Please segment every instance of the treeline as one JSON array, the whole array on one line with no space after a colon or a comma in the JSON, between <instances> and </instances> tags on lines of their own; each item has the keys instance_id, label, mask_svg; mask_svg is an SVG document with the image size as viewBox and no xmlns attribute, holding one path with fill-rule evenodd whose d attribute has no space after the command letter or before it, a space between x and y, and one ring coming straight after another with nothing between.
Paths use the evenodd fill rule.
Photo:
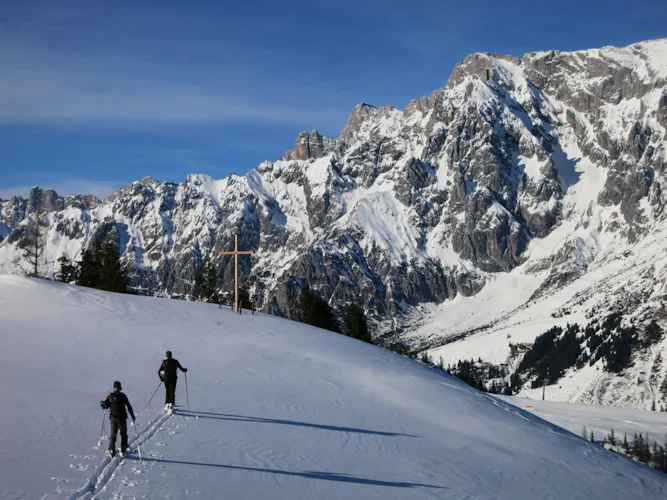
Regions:
<instances>
[{"instance_id":1,"label":"treeline","mask_svg":"<svg viewBox=\"0 0 667 500\"><path fill-rule=\"evenodd\" d=\"M427 352L423 351L420 355L416 355L408 353L409 357L416 358L423 363L454 376L465 382L469 385L481 391L496 394L501 394L512 395L511 387L505 381L507 374L507 368L503 365L500 366L485 362L483 362L480 357L476 362L474 359L466 360L460 360L454 365L449 364L445 367L441 357L435 364Z\"/></svg>"},{"instance_id":2,"label":"treeline","mask_svg":"<svg viewBox=\"0 0 667 500\"><path fill-rule=\"evenodd\" d=\"M205 302L232 306L234 305L234 292L224 292L220 291L220 280L217 269L213 263L209 261L196 274L192 291L192 298ZM244 281L242 278L239 287L239 306L243 309L254 310L254 305L251 300L250 294Z\"/></svg>"},{"instance_id":3,"label":"treeline","mask_svg":"<svg viewBox=\"0 0 667 500\"><path fill-rule=\"evenodd\" d=\"M506 375L506 371L505 367L483 362L480 357L476 363L473 359L467 360L460 360L454 365L448 365L446 369L447 373L455 376L476 389L494 394L499 393L508 395L512 395L512 391L510 385L504 381ZM442 368L442 361L437 365Z\"/></svg>"},{"instance_id":4,"label":"treeline","mask_svg":"<svg viewBox=\"0 0 667 500\"><path fill-rule=\"evenodd\" d=\"M373 343L368 328L367 320L364 312L356 303L350 303L346 309L342 325L337 319L333 309L326 300L306 285L301 291L301 295L298 301L295 314L295 319L306 324L334 332L341 333L365 342Z\"/></svg>"},{"instance_id":5,"label":"treeline","mask_svg":"<svg viewBox=\"0 0 667 500\"><path fill-rule=\"evenodd\" d=\"M129 280L121 264L118 248L111 240L101 243L97 243L82 252L81 260L75 263L65 253L58 259L59 267L55 277L59 281L114 292L128 293ZM295 320L317 327L346 335L372 344L366 316L362 308L351 302L346 308L342 323L337 317L331 306L316 292L306 285L302 290L293 315ZM231 292L221 292L219 288L219 277L215 265L209 261L200 270L195 277L193 297L206 302L232 305L234 300ZM244 283L239 288L239 300L241 308L254 309L249 293Z\"/></svg>"},{"instance_id":6,"label":"treeline","mask_svg":"<svg viewBox=\"0 0 667 500\"><path fill-rule=\"evenodd\" d=\"M352 337L372 344L372 341L364 311L355 303L348 304L341 322L328 302L318 293L306 285L301 290L299 298L291 315L291 319L313 326ZM218 271L212 262L207 262L196 275L195 280L194 297L205 302L232 305L233 301L233 293L220 292ZM244 281L239 285L239 300L241 308L255 309Z\"/></svg>"},{"instance_id":7,"label":"treeline","mask_svg":"<svg viewBox=\"0 0 667 500\"><path fill-rule=\"evenodd\" d=\"M58 281L114 292L127 293L129 281L126 273L121 264L118 247L110 240L103 243L96 243L82 252L81 260L77 262L73 261L64 253L58 260L59 268L55 277Z\"/></svg>"},{"instance_id":8,"label":"treeline","mask_svg":"<svg viewBox=\"0 0 667 500\"><path fill-rule=\"evenodd\" d=\"M602 360L603 369L617 374L632 365L632 354L635 350L653 345L661 340L663 332L655 319L641 329L635 325L623 325L621 313L613 313L598 321L594 321L582 328L579 324L569 324L564 327L553 327L537 337L533 344L513 344L513 357L524 351L522 358L515 370L510 371L507 365L495 365L480 360L460 360L454 365L447 366L446 371L479 390L510 395L517 393L528 383L532 389L556 383L571 368L581 369L587 364L591 366ZM667 411L662 404L658 409L654 400L651 411ZM425 362L432 362L424 352L419 359ZM667 396L667 379L660 390ZM436 366L445 369L440 362Z\"/></svg>"},{"instance_id":9,"label":"treeline","mask_svg":"<svg viewBox=\"0 0 667 500\"><path fill-rule=\"evenodd\" d=\"M623 326L621 313L613 313L599 321L595 321L583 328L577 324L568 324L565 328L554 327L537 337L534 343L526 352L510 381L513 391L519 390L525 382L530 381L532 389L545 384L555 384L569 368L575 367L579 369L587 364L592 365L601 360L606 371L619 373L632 365L632 352L640 347L646 347L658 341L663 335L662 330L655 320L648 324L642 331L634 325Z\"/></svg>"},{"instance_id":10,"label":"treeline","mask_svg":"<svg viewBox=\"0 0 667 500\"><path fill-rule=\"evenodd\" d=\"M616 436L613 428L609 435L603 437L602 441L597 441L593 431L588 434L586 427L584 427L582 436L586 439L600 444L607 449L614 452L619 453L656 469L667 474L667 435L663 445L658 444L655 439L651 445L648 434L645 436L640 433L634 433L634 438L630 444L625 434L622 441Z\"/></svg>"},{"instance_id":11,"label":"treeline","mask_svg":"<svg viewBox=\"0 0 667 500\"><path fill-rule=\"evenodd\" d=\"M565 330L560 327L554 327L536 338L534 344L525 354L516 371L517 375L524 374L535 377L531 384L533 388L541 386L545 382L551 384L557 381L569 367L573 366L581 356L582 351L578 335L580 331L579 325L567 325ZM518 375L512 379L514 390L518 390L521 381Z\"/></svg>"}]
</instances>

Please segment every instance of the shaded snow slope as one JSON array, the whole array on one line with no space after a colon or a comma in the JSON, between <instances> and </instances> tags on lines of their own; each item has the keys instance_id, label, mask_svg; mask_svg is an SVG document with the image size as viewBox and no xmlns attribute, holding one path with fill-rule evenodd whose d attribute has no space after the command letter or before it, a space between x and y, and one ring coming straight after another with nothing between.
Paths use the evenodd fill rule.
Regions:
<instances>
[{"instance_id":1,"label":"shaded snow slope","mask_svg":"<svg viewBox=\"0 0 667 500\"><path fill-rule=\"evenodd\" d=\"M527 499L550 498L663 498L667 477L610 453L524 411L465 386L456 379L427 368L411 360L352 339L274 317L241 315L209 305L115 294L10 276L0 276L0 422L0 499L87 497L85 486L89 483L99 498L135 497L140 498L363 498L488 498ZM102 414L98 402L115 379L119 379L137 412L144 462L132 457L101 471L102 451L96 448ZM147 411L143 410L156 385L158 364L167 348L187 367L191 412L180 412L159 420L162 391ZM176 402L185 406L184 380L181 376Z\"/></svg>"}]
</instances>

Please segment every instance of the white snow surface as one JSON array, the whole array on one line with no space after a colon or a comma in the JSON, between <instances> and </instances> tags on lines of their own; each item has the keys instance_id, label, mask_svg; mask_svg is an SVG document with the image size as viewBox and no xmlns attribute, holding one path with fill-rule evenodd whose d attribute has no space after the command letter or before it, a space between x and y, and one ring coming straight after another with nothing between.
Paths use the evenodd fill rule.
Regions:
<instances>
[{"instance_id":1,"label":"white snow surface","mask_svg":"<svg viewBox=\"0 0 667 500\"><path fill-rule=\"evenodd\" d=\"M667 476L609 452L516 407L468 387L456 379L404 357L349 338L271 316L239 314L210 305L116 294L12 276L0 276L0 393L3 403L0 407L0 499L31 498L283 498L380 499L475 498L516 499L564 498L651 499L664 498ZM135 407L143 462L134 454L104 467L102 446L96 447L103 415L98 403L117 378ZM167 348L188 368L190 412L178 410L173 416L161 416L162 389L147 410L145 406L156 386L158 365ZM180 408L187 406L183 375L176 394Z\"/></svg>"},{"instance_id":2,"label":"white snow surface","mask_svg":"<svg viewBox=\"0 0 667 500\"><path fill-rule=\"evenodd\" d=\"M662 446L665 442L667 431L667 418L664 412L653 412L631 408L611 407L599 405L568 403L519 397L496 395L498 399L505 401L525 410L543 419L553 423L575 434L582 435L585 426L588 435L593 431L596 442L609 435L613 429L616 438L622 442L625 434L630 444L635 433L649 436L651 444L655 441Z\"/></svg>"}]
</instances>

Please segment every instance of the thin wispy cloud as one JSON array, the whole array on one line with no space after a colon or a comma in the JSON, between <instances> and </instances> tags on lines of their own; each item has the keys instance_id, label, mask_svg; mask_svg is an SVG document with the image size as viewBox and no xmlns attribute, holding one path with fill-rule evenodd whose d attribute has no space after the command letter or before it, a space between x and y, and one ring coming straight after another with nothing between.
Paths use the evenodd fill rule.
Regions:
<instances>
[{"instance_id":1,"label":"thin wispy cloud","mask_svg":"<svg viewBox=\"0 0 667 500\"><path fill-rule=\"evenodd\" d=\"M44 51L0 47L0 66L4 67L0 79L0 121L5 123L46 122L54 123L61 120L67 122L142 122L173 125L236 122L282 123L295 125L317 121L321 123L339 122L349 113L349 109L330 107L326 102L318 103L311 99L294 96L291 103L283 105L263 101L260 96L225 91L225 78L217 72L198 71L187 82L172 81L169 74L136 77L102 70L95 65L87 65L87 58L61 57L57 68L52 61L60 59Z\"/></svg>"},{"instance_id":2,"label":"thin wispy cloud","mask_svg":"<svg viewBox=\"0 0 667 500\"><path fill-rule=\"evenodd\" d=\"M337 136L354 106L360 102L400 107L445 85L455 63L476 50L520 54L532 50L560 49L569 50L623 44L663 36L667 5L656 0L637 0L629 11L621 0L586 3L564 0L557 9L528 0L518 0L510 6L489 0L461 4L436 0L414 0L409 4L379 0L211 2L207 0L160 2L149 0L25 0L0 3L0 173L3 198L34 183L46 188L48 179L122 179L122 184L150 175L161 180L181 181L195 168L219 178L233 170L241 174L292 147L298 131L317 129L327 136ZM90 188L81 180L78 186L58 186L58 192L89 191L103 196L106 186Z\"/></svg>"}]
</instances>

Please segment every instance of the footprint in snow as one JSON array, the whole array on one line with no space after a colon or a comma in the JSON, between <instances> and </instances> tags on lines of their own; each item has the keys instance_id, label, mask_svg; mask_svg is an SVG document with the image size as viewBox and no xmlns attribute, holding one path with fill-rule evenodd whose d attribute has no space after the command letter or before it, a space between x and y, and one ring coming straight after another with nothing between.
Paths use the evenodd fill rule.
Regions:
<instances>
[{"instance_id":1,"label":"footprint in snow","mask_svg":"<svg viewBox=\"0 0 667 500\"><path fill-rule=\"evenodd\" d=\"M70 467L75 469L78 471L88 471L90 470L90 466L82 464L70 464Z\"/></svg>"}]
</instances>

